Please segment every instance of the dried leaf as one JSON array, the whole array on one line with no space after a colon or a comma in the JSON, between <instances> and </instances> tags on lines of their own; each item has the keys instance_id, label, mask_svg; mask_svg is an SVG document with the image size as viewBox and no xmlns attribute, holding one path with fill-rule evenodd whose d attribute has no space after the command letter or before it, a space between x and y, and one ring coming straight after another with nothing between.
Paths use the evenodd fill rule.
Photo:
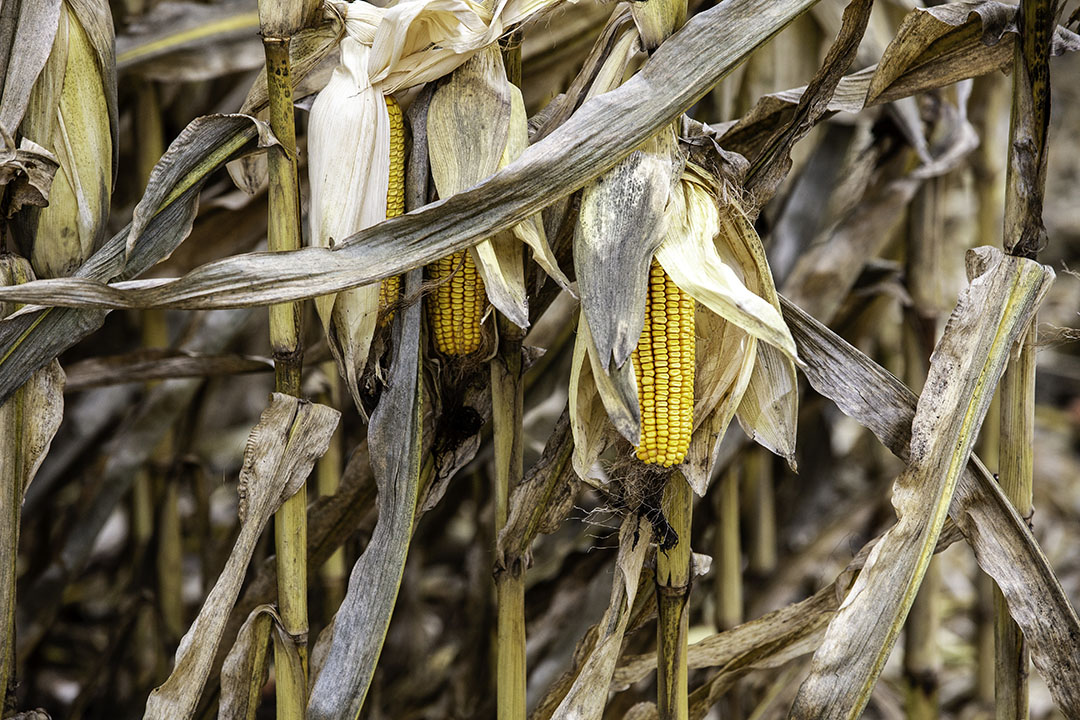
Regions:
<instances>
[{"instance_id":1,"label":"dried leaf","mask_svg":"<svg viewBox=\"0 0 1080 720\"><path fill-rule=\"evenodd\" d=\"M142 283L111 288L73 279L45 285L34 283L20 287L18 299L5 289L3 297L39 302L117 307L168 306L194 308L276 303L323 295L366 284L424 265L515 225L608 170L693 103L760 44L810 6L813 0L779 6L762 0L739 0L721 4L690 19L682 30L662 45L638 74L621 87L587 101L563 126L522 154L520 158L473 189L357 233L333 253L316 247L288 253L251 253L208 264L175 281ZM602 134L595 131L600 125L609 129Z\"/></svg>"},{"instance_id":2,"label":"dried leaf","mask_svg":"<svg viewBox=\"0 0 1080 720\"><path fill-rule=\"evenodd\" d=\"M963 2L951 3L931 8L917 8L908 14L884 53L868 89L866 105L887 102L913 93L912 88L941 87L997 69L1002 69L1011 62L1017 29L1015 24L1016 6L987 0L977 3ZM1080 51L1080 36L1058 26L1053 39L1052 55Z\"/></svg>"},{"instance_id":3,"label":"dried leaf","mask_svg":"<svg viewBox=\"0 0 1080 720\"><path fill-rule=\"evenodd\" d=\"M571 469L571 455L573 451L573 438L570 428L569 409L563 411L547 442L542 456L529 470L511 494L507 522L499 533L496 549L496 569L506 569L515 561L527 558L529 549L537 534L553 532L562 522L572 507L577 487L577 481Z\"/></svg>"},{"instance_id":4,"label":"dried leaf","mask_svg":"<svg viewBox=\"0 0 1080 720\"><path fill-rule=\"evenodd\" d=\"M198 193L209 174L232 156L242 151L259 133L258 125L248 117L234 115L197 117L176 139L156 167L138 208L143 221L141 234L128 254L128 237L134 226L130 225L111 239L80 268L75 276L108 282L137 276L171 253L187 235L196 211ZM38 368L100 326L106 314L100 310L51 308L0 321L0 344L4 349L0 366L0 400L5 399Z\"/></svg>"},{"instance_id":5,"label":"dried leaf","mask_svg":"<svg viewBox=\"0 0 1080 720\"><path fill-rule=\"evenodd\" d=\"M761 208L776 191L791 167L790 152L795 143L802 139L825 114L836 87L855 58L857 50L865 32L873 4L873 0L852 0L844 10L841 28L836 39L830 48L821 66L802 94L791 122L780 131L776 132L758 153L751 166L744 189L752 197L757 208Z\"/></svg>"},{"instance_id":6,"label":"dried leaf","mask_svg":"<svg viewBox=\"0 0 1080 720\"><path fill-rule=\"evenodd\" d=\"M816 652L809 676L800 689L790 716L798 718L854 718L860 716L907 615L945 521L955 485L967 460L1013 343L1026 328L1053 277L1053 272L1033 262L1005 257L998 251L982 248L984 267L962 294L932 357L929 375L912 425L911 462L894 485L893 502L900 521L879 541Z\"/></svg>"},{"instance_id":7,"label":"dried leaf","mask_svg":"<svg viewBox=\"0 0 1080 720\"><path fill-rule=\"evenodd\" d=\"M976 458L972 458L957 484L949 513L973 548L981 568L993 578L1006 597L1011 615L1023 630L1032 652L1033 662L1047 682L1057 704L1069 715L1080 713L1080 645L1080 620L1026 523L1018 515L996 481ZM912 419L916 408L916 396L896 378L785 299L784 310L806 364L804 373L816 391L834 400L841 410L864 425L901 459L909 457Z\"/></svg>"},{"instance_id":8,"label":"dried leaf","mask_svg":"<svg viewBox=\"0 0 1080 720\"><path fill-rule=\"evenodd\" d=\"M274 371L272 359L251 356L231 355L203 355L181 350L163 350L147 349L121 355L96 357L76 362L68 367L65 389L69 393L106 385L185 377L200 377L257 372Z\"/></svg>"},{"instance_id":9,"label":"dried leaf","mask_svg":"<svg viewBox=\"0 0 1080 720\"><path fill-rule=\"evenodd\" d=\"M335 616L331 643L322 671L314 681L307 709L308 716L313 720L325 720L357 716L363 706L382 647L398 593L412 532L421 468L421 435L423 399L420 377L420 303L413 303L400 312L395 324L394 353L388 384L370 420L368 435L372 466L378 486L378 522L368 546L353 567L345 600ZM414 271L406 277L404 292L408 296L418 292L422 280L420 271Z\"/></svg>"},{"instance_id":10,"label":"dried leaf","mask_svg":"<svg viewBox=\"0 0 1080 720\"><path fill-rule=\"evenodd\" d=\"M708 309L761 340L775 346L792 358L796 357L794 343L778 310L766 299L747 288L731 266L726 263L718 252L715 244L701 239L715 237L720 231L717 209L710 195L706 200L697 191L687 191L684 195L684 209L673 213L673 222L681 222L685 227L670 227L656 254L656 259L679 287ZM698 202L707 202L707 207L699 207Z\"/></svg>"},{"instance_id":11,"label":"dried leaf","mask_svg":"<svg viewBox=\"0 0 1080 720\"><path fill-rule=\"evenodd\" d=\"M262 688L267 680L269 664L268 648L272 623L280 623L273 605L259 605L248 615L222 665L220 683L221 687L218 720L254 720Z\"/></svg>"},{"instance_id":12,"label":"dried leaf","mask_svg":"<svg viewBox=\"0 0 1080 720\"><path fill-rule=\"evenodd\" d=\"M579 667L576 679L552 717L574 720L601 720L607 700L611 681L618 659L638 588L638 581L652 534L647 521L638 514L629 514L623 519L619 536L619 550L609 603L603 617L597 626L598 634L592 650Z\"/></svg>"},{"instance_id":13,"label":"dried leaf","mask_svg":"<svg viewBox=\"0 0 1080 720\"><path fill-rule=\"evenodd\" d=\"M186 720L193 716L203 687L207 679L230 612L236 600L255 546L271 515L305 481L315 462L326 450L340 415L336 410L275 392L270 403L249 437L239 483L241 530L224 568L207 597L199 614L180 642L173 672L165 682L150 694L144 715L144 720Z\"/></svg>"}]
</instances>

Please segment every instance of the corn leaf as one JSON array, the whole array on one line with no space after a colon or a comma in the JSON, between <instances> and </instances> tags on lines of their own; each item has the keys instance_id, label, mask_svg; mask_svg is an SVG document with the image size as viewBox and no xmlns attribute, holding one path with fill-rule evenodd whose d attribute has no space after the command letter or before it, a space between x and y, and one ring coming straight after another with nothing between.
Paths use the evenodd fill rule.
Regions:
<instances>
[{"instance_id":1,"label":"corn leaf","mask_svg":"<svg viewBox=\"0 0 1080 720\"><path fill-rule=\"evenodd\" d=\"M527 559L531 543L539 533L550 533L556 530L571 510L579 483L571 467L573 444L568 410L564 410L547 442L541 457L529 470L511 494L507 522L499 533L496 549L496 568L507 569L516 560Z\"/></svg>"},{"instance_id":2,"label":"corn leaf","mask_svg":"<svg viewBox=\"0 0 1080 720\"><path fill-rule=\"evenodd\" d=\"M325 452L340 415L336 410L275 392L270 403L249 437L239 484L241 530L224 568L207 597L200 612L180 643L173 672L165 682L150 694L144 715L145 720L185 720L193 716L203 687L207 679L228 617L238 595L257 541L274 511L303 484L317 459Z\"/></svg>"},{"instance_id":3,"label":"corn leaf","mask_svg":"<svg viewBox=\"0 0 1080 720\"><path fill-rule=\"evenodd\" d=\"M1057 704L1069 715L1080 712L1080 620L1024 519L1020 518L994 478L977 458L972 458L957 484L949 513L973 548L981 568L993 578L1006 597L1011 615L1023 630L1032 651L1032 660L1047 682ZM916 408L916 396L900 381L790 302L784 300L784 311L806 365L803 371L814 389L836 402L840 409L872 431L893 453L906 461L910 452L911 424Z\"/></svg>"},{"instance_id":4,"label":"corn leaf","mask_svg":"<svg viewBox=\"0 0 1080 720\"><path fill-rule=\"evenodd\" d=\"M333 293L404 272L464 248L524 220L608 170L692 104L758 46L815 3L809 0L779 6L764 0L736 0L698 14L658 49L638 74L620 88L588 100L564 125L521 155L516 161L470 190L357 233L334 252L315 247L289 253L252 253L210 263L174 282L145 282L105 289L100 282L70 279L64 284L29 284L21 291L29 301L86 306L130 307L134 306L217 307L283 302ZM46 286L48 295L27 298Z\"/></svg>"},{"instance_id":5,"label":"corn leaf","mask_svg":"<svg viewBox=\"0 0 1080 720\"><path fill-rule=\"evenodd\" d=\"M224 47L229 53L249 58L253 53L243 53L240 44L246 43L262 54L258 39L259 21L257 10L247 0L227 0L212 4L183 1L159 2L118 35L116 42L116 69L121 73L136 69L145 76L148 64L156 63L148 75L158 80L165 79L162 73L173 72L166 77L175 80L211 79L223 70L234 71L257 69L264 61L251 64L221 63L225 58L215 58L216 62L189 62L199 53L214 53L215 49Z\"/></svg>"},{"instance_id":6,"label":"corn leaf","mask_svg":"<svg viewBox=\"0 0 1080 720\"><path fill-rule=\"evenodd\" d=\"M197 209L198 193L210 173L258 137L265 127L244 115L197 117L176 139L154 169L144 196L136 208L132 224L122 230L93 255L76 273L76 278L90 278L104 282L135 277L171 253L188 234ZM22 314L0 322L0 399L6 399L33 371L99 327L106 316L101 310L51 308ZM269 136L263 133L263 142L269 142Z\"/></svg>"},{"instance_id":7,"label":"corn leaf","mask_svg":"<svg viewBox=\"0 0 1080 720\"><path fill-rule=\"evenodd\" d=\"M269 664L268 648L272 624L281 622L273 606L264 604L257 607L250 613L238 633L221 669L221 694L217 720L254 720L262 688L267 679Z\"/></svg>"},{"instance_id":8,"label":"corn leaf","mask_svg":"<svg viewBox=\"0 0 1080 720\"><path fill-rule=\"evenodd\" d=\"M1006 257L986 247L973 256L978 266L968 289L963 292L932 357L930 373L912 426L911 463L895 483L893 503L900 519L875 548L864 569L826 633L822 647L816 652L810 675L801 687L790 717L803 718L856 718L861 714L911 606L943 526L957 480L966 463L1012 345L1027 326L1053 277L1052 271L1030 261Z\"/></svg>"},{"instance_id":9,"label":"corn leaf","mask_svg":"<svg viewBox=\"0 0 1080 720\"><path fill-rule=\"evenodd\" d=\"M841 78L827 105L827 111L852 113L1002 69L1011 62L1017 31L1013 17L1015 6L991 1L978 3L959 2L912 10L906 17L878 63ZM720 142L725 149L749 154L769 137L780 123L790 123L807 88L803 87L764 95L749 112L737 121L722 125ZM1051 50L1054 56L1080 50L1080 35L1058 26Z\"/></svg>"},{"instance_id":10,"label":"corn leaf","mask_svg":"<svg viewBox=\"0 0 1080 720\"><path fill-rule=\"evenodd\" d=\"M778 310L765 299L749 290L731 267L724 263L712 243L705 243L685 232L669 232L656 254L657 260L678 286L707 308L760 340L775 346L791 358L796 358L795 346Z\"/></svg>"},{"instance_id":11,"label":"corn leaf","mask_svg":"<svg viewBox=\"0 0 1080 720\"><path fill-rule=\"evenodd\" d=\"M388 384L370 420L368 435L372 466L378 486L378 523L366 549L353 567L345 600L335 616L330 647L322 670L314 681L307 709L308 717L314 720L325 720L357 716L363 705L383 644L397 596L412 533L421 468L421 422L423 395L420 380L420 303L413 303L400 312L395 324L394 354ZM404 291L407 296L418 292L422 280L420 271L413 271L406 279Z\"/></svg>"},{"instance_id":12,"label":"corn leaf","mask_svg":"<svg viewBox=\"0 0 1080 720\"><path fill-rule=\"evenodd\" d=\"M603 715L609 692L609 687L619 656L639 585L639 578L652 534L650 526L640 515L630 513L623 519L619 535L619 550L609 603L598 625L598 635L592 650L582 663L572 686L555 711L554 717L570 720L599 720Z\"/></svg>"},{"instance_id":13,"label":"corn leaf","mask_svg":"<svg viewBox=\"0 0 1080 720\"><path fill-rule=\"evenodd\" d=\"M95 541L112 513L130 489L137 473L146 463L154 450L192 401L201 385L201 380L178 379L165 381L150 390L140 404L135 407L118 424L118 435L103 448L104 465L98 482L83 500L82 512L58 543L58 551L51 564L28 587L27 594L40 599L36 604L20 606L18 620L20 642L31 648L50 627L63 599L62 590L76 575L84 570L91 556ZM208 315L182 346L183 351L218 353L243 330L250 311L234 311Z\"/></svg>"}]
</instances>

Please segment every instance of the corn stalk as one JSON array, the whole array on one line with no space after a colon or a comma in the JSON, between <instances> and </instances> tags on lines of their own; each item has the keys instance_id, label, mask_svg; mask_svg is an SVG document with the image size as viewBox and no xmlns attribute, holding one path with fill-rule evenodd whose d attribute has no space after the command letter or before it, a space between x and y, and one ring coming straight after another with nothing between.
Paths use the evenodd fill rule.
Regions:
<instances>
[{"instance_id":1,"label":"corn stalk","mask_svg":"<svg viewBox=\"0 0 1080 720\"><path fill-rule=\"evenodd\" d=\"M1020 38L1015 45L1013 61L1013 84L1006 184L1003 244L1009 254L1035 260L1039 248L1045 244L1046 233L1042 220L1050 113L1050 89L1049 66L1050 44L1057 17L1055 0L1021 0L1019 11ZM1032 511L1033 447L1036 318L1032 318L1031 325L1012 352L1007 369L1001 380L1001 426L999 478L1004 491L1022 518L1031 518ZM995 676L996 717L1000 720L1025 720L1028 716L1028 678L1030 658L1023 634L1011 617L1003 597L999 592L995 594L996 671Z\"/></svg>"},{"instance_id":2,"label":"corn stalk","mask_svg":"<svg viewBox=\"0 0 1080 720\"><path fill-rule=\"evenodd\" d=\"M300 0L259 0L259 12L265 58L270 125L279 143L268 150L269 189L268 247L272 253L299 249L301 240L299 194L290 53L291 37L300 29L306 9ZM284 630L296 646L303 671L298 677L292 673L278 673L276 687L278 719L301 720L306 704L306 648L308 628L306 547L307 543L306 507L307 499L306 487L302 484L297 492L283 503L275 515L275 545L278 569L278 608ZM300 397L302 357L301 334L301 303L274 304L269 309L270 339L275 366L275 388L277 392ZM275 665L281 669L288 661L283 644L275 643Z\"/></svg>"},{"instance_id":3,"label":"corn stalk","mask_svg":"<svg viewBox=\"0 0 1080 720\"><path fill-rule=\"evenodd\" d=\"M658 609L657 700L660 720L689 720L687 662L687 643L689 624L689 600L692 576L690 539L692 506L692 490L680 472L676 471L670 477L665 487L662 505L664 516L671 528L678 536L673 548L658 550L657 557L656 583Z\"/></svg>"},{"instance_id":4,"label":"corn stalk","mask_svg":"<svg viewBox=\"0 0 1080 720\"><path fill-rule=\"evenodd\" d=\"M510 493L521 482L523 474L523 427L522 342L525 332L499 313L498 317L499 343L498 352L490 362L492 414L495 462L495 540L497 552L498 538L508 519ZM526 717L526 644L524 614L524 565L519 558L505 569L497 571L495 576L497 611L497 717L501 720L520 720ZM516 35L503 49L509 81L519 84L521 79L521 60L520 37Z\"/></svg>"}]
</instances>

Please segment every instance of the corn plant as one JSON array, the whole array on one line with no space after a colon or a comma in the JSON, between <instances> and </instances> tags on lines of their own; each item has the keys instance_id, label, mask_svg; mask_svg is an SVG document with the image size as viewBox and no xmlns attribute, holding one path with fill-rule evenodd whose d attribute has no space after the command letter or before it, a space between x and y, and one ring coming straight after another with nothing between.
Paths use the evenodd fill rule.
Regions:
<instances>
[{"instance_id":1,"label":"corn plant","mask_svg":"<svg viewBox=\"0 0 1080 720\"><path fill-rule=\"evenodd\" d=\"M1078 14L1055 0L953 2L926 8L872 0L563 2L556 0L352 0L10 0L0 14L0 198L8 241L0 257L0 468L0 687L3 719L524 718L1080 718L1080 626L1076 606L1076 317L1079 287L1069 268L1080 232L1073 206L1080 97L1066 80L1078 71Z\"/></svg>"}]
</instances>

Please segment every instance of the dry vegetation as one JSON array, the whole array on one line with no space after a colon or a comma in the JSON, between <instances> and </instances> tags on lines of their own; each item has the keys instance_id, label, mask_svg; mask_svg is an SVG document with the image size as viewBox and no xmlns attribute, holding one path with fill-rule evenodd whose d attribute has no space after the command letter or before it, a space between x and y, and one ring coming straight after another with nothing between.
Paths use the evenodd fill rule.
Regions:
<instances>
[{"instance_id":1,"label":"dry vegetation","mask_svg":"<svg viewBox=\"0 0 1080 720\"><path fill-rule=\"evenodd\" d=\"M1080 352L1080 282L1070 268L1080 256L1080 9L1063 0L922 4L892 0L557 1L400 0L386 7L332 0L4 0L0 8L3 252L0 256L0 619L0 717L25 719L559 719L1080 718Z\"/></svg>"}]
</instances>

